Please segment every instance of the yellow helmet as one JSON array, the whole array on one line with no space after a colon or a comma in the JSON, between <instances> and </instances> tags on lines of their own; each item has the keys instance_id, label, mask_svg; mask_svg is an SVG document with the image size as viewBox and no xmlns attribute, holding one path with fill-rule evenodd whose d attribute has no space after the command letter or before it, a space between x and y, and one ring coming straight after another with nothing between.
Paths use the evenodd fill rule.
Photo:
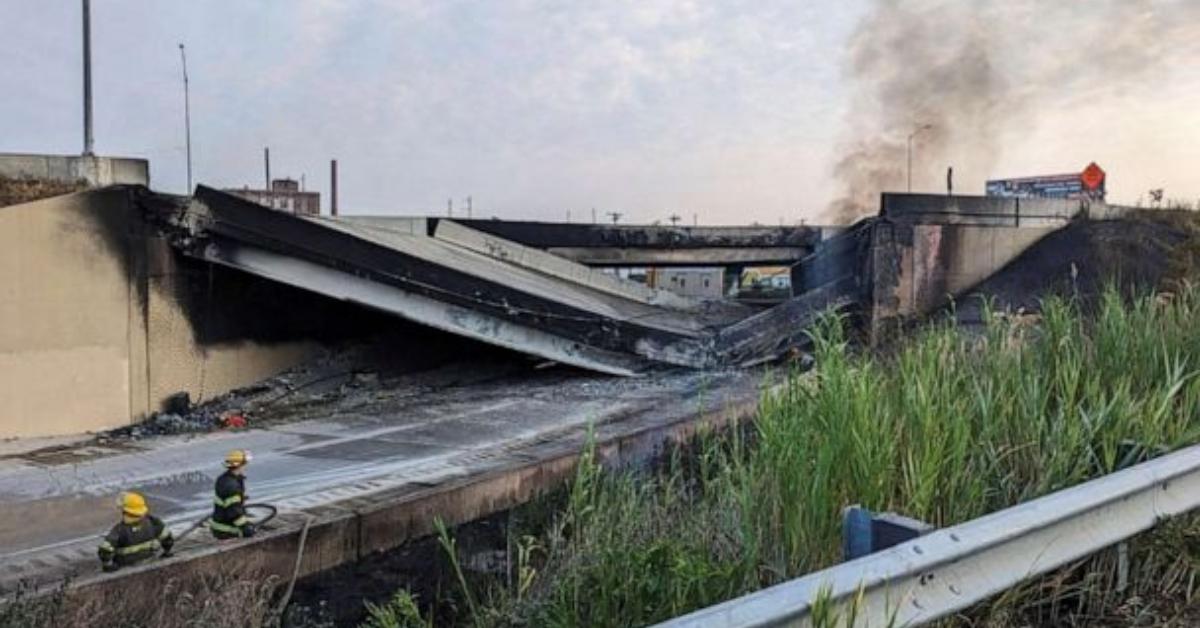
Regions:
<instances>
[{"instance_id":1,"label":"yellow helmet","mask_svg":"<svg viewBox=\"0 0 1200 628\"><path fill-rule=\"evenodd\" d=\"M237 449L228 452L223 463L226 468L237 468L245 465L251 460L251 456L249 450Z\"/></svg>"},{"instance_id":2,"label":"yellow helmet","mask_svg":"<svg viewBox=\"0 0 1200 628\"><path fill-rule=\"evenodd\" d=\"M148 507L143 496L135 492L126 492L121 494L119 504L121 509L124 514L136 517L144 517L148 512Z\"/></svg>"}]
</instances>

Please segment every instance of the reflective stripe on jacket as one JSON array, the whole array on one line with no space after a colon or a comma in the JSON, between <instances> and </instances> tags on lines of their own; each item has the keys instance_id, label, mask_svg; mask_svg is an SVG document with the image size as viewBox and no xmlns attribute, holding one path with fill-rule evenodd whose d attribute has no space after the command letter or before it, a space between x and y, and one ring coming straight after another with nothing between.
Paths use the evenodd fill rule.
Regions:
<instances>
[{"instance_id":1,"label":"reflective stripe on jacket","mask_svg":"<svg viewBox=\"0 0 1200 628\"><path fill-rule=\"evenodd\" d=\"M241 476L227 471L216 479L214 490L214 504L212 517L209 525L211 530L228 534L235 534L241 536L243 526L249 523L245 513L245 479Z\"/></svg>"},{"instance_id":2,"label":"reflective stripe on jacket","mask_svg":"<svg viewBox=\"0 0 1200 628\"><path fill-rule=\"evenodd\" d=\"M152 515L148 515L136 521L124 521L114 526L104 538L98 549L98 554L102 563L120 566L132 565L152 557L158 550L169 551L173 545L174 539L168 527L158 518Z\"/></svg>"}]
</instances>

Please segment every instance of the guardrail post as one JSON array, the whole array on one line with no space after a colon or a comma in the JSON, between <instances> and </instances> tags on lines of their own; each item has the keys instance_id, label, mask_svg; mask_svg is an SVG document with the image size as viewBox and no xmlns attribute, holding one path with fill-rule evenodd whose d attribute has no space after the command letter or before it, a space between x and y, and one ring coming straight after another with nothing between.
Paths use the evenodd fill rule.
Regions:
<instances>
[{"instance_id":1,"label":"guardrail post","mask_svg":"<svg viewBox=\"0 0 1200 628\"><path fill-rule=\"evenodd\" d=\"M871 520L872 512L858 505L853 505L843 509L843 560L849 560L872 553L873 539Z\"/></svg>"},{"instance_id":2,"label":"guardrail post","mask_svg":"<svg viewBox=\"0 0 1200 628\"><path fill-rule=\"evenodd\" d=\"M891 547L928 533L935 529L932 525L918 520L893 513L875 513L856 504L843 509L843 557L848 561Z\"/></svg>"}]
</instances>

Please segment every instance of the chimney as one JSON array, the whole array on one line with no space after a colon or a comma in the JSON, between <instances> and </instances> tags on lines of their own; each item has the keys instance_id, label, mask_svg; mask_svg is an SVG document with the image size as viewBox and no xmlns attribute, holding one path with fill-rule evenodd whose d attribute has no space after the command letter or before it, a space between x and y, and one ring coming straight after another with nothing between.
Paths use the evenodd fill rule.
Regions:
<instances>
[{"instance_id":1,"label":"chimney","mask_svg":"<svg viewBox=\"0 0 1200 628\"><path fill-rule=\"evenodd\" d=\"M338 216L338 189L337 160L333 159L331 162L331 169L330 173L331 179L331 202L330 207L332 216Z\"/></svg>"}]
</instances>

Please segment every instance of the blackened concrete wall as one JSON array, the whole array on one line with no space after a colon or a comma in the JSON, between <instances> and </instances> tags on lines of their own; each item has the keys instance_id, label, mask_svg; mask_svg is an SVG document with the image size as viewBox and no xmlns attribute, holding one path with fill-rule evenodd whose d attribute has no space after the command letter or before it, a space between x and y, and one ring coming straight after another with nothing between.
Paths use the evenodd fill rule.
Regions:
<instances>
[{"instance_id":1,"label":"blackened concrete wall","mask_svg":"<svg viewBox=\"0 0 1200 628\"><path fill-rule=\"evenodd\" d=\"M210 299L196 298L195 285L207 285L207 272L180 258L144 223L137 198L142 188L109 187L0 208L0 438L61 435L119 427L159 410L166 396L185 390L195 399L209 398L276 373L311 355L320 346L290 324L281 324L269 302L287 300L273 294L255 298L252 285L231 295L229 282L213 282L225 288ZM287 305L303 310L312 306L300 298ZM256 319L260 331L238 322Z\"/></svg>"}]
</instances>

